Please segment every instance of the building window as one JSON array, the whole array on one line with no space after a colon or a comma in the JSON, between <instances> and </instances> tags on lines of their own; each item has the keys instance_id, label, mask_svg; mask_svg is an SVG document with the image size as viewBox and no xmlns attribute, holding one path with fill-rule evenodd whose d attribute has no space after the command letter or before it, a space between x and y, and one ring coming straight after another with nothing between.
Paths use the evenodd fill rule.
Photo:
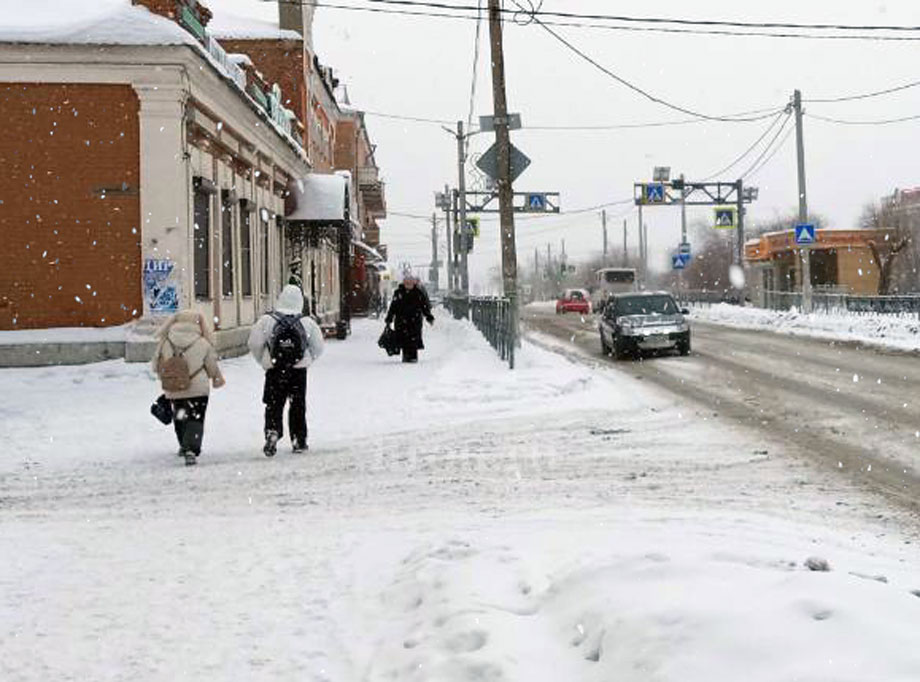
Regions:
<instances>
[{"instance_id":1,"label":"building window","mask_svg":"<svg viewBox=\"0 0 920 682\"><path fill-rule=\"evenodd\" d=\"M251 203L247 200L240 200L240 207L241 268L241 281L242 295L247 297L252 296L252 246L251 233L252 213L249 209Z\"/></svg>"},{"instance_id":2,"label":"building window","mask_svg":"<svg viewBox=\"0 0 920 682\"><path fill-rule=\"evenodd\" d=\"M210 230L211 194L196 185L194 193L194 220L193 231L194 253L194 288L196 299L211 299L210 282Z\"/></svg>"},{"instance_id":3,"label":"building window","mask_svg":"<svg viewBox=\"0 0 920 682\"><path fill-rule=\"evenodd\" d=\"M270 252L269 229L269 223L267 219L267 210L263 208L260 214L260 224L262 251L260 264L261 266L261 290L264 296L269 293L269 264Z\"/></svg>"},{"instance_id":4,"label":"building window","mask_svg":"<svg viewBox=\"0 0 920 682\"><path fill-rule=\"evenodd\" d=\"M222 198L221 207L222 271L222 293L226 298L234 295L234 259L233 236L233 214L234 204L232 200L230 191L224 190L221 194Z\"/></svg>"}]
</instances>

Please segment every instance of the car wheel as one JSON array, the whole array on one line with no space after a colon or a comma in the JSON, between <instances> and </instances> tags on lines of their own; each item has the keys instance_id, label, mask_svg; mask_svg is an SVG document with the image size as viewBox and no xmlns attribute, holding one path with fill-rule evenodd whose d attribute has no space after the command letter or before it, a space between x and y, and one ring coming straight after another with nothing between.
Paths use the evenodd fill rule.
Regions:
<instances>
[{"instance_id":1,"label":"car wheel","mask_svg":"<svg viewBox=\"0 0 920 682\"><path fill-rule=\"evenodd\" d=\"M602 353L605 356L609 356L611 352L611 348L607 343L602 332L600 335L600 341Z\"/></svg>"},{"instance_id":2,"label":"car wheel","mask_svg":"<svg viewBox=\"0 0 920 682\"><path fill-rule=\"evenodd\" d=\"M615 359L619 360L623 360L627 358L627 350L624 342L620 340L615 337L613 343L613 347L614 355Z\"/></svg>"},{"instance_id":3,"label":"car wheel","mask_svg":"<svg viewBox=\"0 0 920 682\"><path fill-rule=\"evenodd\" d=\"M677 347L678 351L681 356L688 356L691 351L691 345L689 335L685 341L680 342Z\"/></svg>"}]
</instances>

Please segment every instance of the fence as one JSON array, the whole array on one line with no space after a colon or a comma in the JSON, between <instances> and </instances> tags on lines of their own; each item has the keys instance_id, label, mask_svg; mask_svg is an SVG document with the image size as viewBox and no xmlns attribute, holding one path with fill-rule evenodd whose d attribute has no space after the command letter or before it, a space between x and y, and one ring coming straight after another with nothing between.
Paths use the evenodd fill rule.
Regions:
<instances>
[{"instance_id":1,"label":"fence","mask_svg":"<svg viewBox=\"0 0 920 682\"><path fill-rule=\"evenodd\" d=\"M920 295L873 296L820 292L814 292L812 296L812 307L814 312L835 313L903 315L907 314L920 316ZM741 304L742 294L729 291L685 291L678 294L677 298L683 303L709 306L720 303ZM763 290L763 307L770 310L785 311L795 308L801 310L802 304L802 292L791 292Z\"/></svg>"},{"instance_id":2,"label":"fence","mask_svg":"<svg viewBox=\"0 0 920 682\"><path fill-rule=\"evenodd\" d=\"M470 319L503 360L508 362L510 368L514 370L515 358L517 322L513 305L510 299L497 297L469 297L452 295L445 298L444 303L455 319Z\"/></svg>"}]
</instances>

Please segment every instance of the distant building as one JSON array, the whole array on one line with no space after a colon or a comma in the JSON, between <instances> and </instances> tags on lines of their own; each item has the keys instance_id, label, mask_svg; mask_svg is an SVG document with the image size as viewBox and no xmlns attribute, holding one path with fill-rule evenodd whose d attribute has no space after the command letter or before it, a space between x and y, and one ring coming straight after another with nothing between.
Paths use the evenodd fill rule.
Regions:
<instances>
[{"instance_id":1,"label":"distant building","mask_svg":"<svg viewBox=\"0 0 920 682\"><path fill-rule=\"evenodd\" d=\"M816 243L809 248L812 286L817 290L833 293L875 295L878 288L879 272L868 244L870 240L884 241L888 230L844 230L820 229L816 232ZM795 244L794 230L767 233L745 244L745 261L748 268L748 290L754 302L763 305L766 292L800 292L802 288L802 273L799 247Z\"/></svg>"}]
</instances>

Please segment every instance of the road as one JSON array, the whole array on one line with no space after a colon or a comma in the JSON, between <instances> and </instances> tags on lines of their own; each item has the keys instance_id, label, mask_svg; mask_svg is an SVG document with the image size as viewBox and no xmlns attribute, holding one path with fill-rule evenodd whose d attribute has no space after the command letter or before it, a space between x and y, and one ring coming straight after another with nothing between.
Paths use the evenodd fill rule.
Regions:
<instances>
[{"instance_id":1,"label":"road","mask_svg":"<svg viewBox=\"0 0 920 682\"><path fill-rule=\"evenodd\" d=\"M693 321L691 356L660 355L619 362L602 355L595 318L576 315L555 315L552 311L529 307L524 314L525 329L534 341L548 344L584 362L609 363L682 398L716 418L759 431L779 444L787 456L810 459L823 469L835 469L852 477L860 486L882 495L920 519L920 363L914 354L884 351L854 344L830 342L761 331L748 331Z\"/></svg>"}]
</instances>

